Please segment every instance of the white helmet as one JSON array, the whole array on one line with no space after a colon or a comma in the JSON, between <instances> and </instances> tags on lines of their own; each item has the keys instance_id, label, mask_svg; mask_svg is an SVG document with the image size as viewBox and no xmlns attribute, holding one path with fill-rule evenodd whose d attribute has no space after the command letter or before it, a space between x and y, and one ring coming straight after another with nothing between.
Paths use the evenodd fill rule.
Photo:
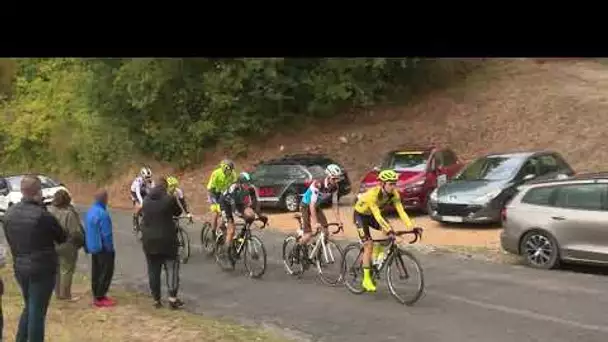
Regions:
<instances>
[{"instance_id":1,"label":"white helmet","mask_svg":"<svg viewBox=\"0 0 608 342\"><path fill-rule=\"evenodd\" d=\"M146 167L142 167L140 171L140 175L145 179L153 177L152 176L152 172L150 168Z\"/></svg>"},{"instance_id":2,"label":"white helmet","mask_svg":"<svg viewBox=\"0 0 608 342\"><path fill-rule=\"evenodd\" d=\"M340 177L343 173L341 169L338 165L334 164L329 164L326 168L325 170L326 174L330 176L331 177Z\"/></svg>"}]
</instances>

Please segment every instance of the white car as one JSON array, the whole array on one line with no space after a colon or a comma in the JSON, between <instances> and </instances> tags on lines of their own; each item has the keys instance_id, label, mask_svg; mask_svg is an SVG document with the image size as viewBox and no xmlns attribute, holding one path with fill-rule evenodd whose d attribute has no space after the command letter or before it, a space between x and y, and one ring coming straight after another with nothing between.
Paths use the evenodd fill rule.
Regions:
<instances>
[{"instance_id":1,"label":"white car","mask_svg":"<svg viewBox=\"0 0 608 342\"><path fill-rule=\"evenodd\" d=\"M0 178L0 217L3 217L10 206L21 201L22 195L20 191L20 185L23 175L13 175ZM61 189L69 191L64 185L44 175L38 174L42 184L42 188L43 202L48 205L52 200L55 193Z\"/></svg>"}]
</instances>

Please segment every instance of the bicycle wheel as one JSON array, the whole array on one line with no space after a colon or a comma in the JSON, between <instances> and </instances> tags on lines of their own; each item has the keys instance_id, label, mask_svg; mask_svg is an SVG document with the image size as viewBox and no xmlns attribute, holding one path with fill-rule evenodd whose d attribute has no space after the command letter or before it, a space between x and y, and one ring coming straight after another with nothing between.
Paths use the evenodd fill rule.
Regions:
<instances>
[{"instance_id":1,"label":"bicycle wheel","mask_svg":"<svg viewBox=\"0 0 608 342\"><path fill-rule=\"evenodd\" d=\"M292 234L287 235L283 242L282 251L283 261L286 272L290 275L299 275L303 273L303 268L298 258L296 258L295 252L295 248L297 244L297 235L292 233Z\"/></svg>"},{"instance_id":2,"label":"bicycle wheel","mask_svg":"<svg viewBox=\"0 0 608 342\"><path fill-rule=\"evenodd\" d=\"M201 231L201 243L204 251L207 256L213 255L215 251L215 243L216 238L215 233L210 222L204 222Z\"/></svg>"},{"instance_id":3,"label":"bicycle wheel","mask_svg":"<svg viewBox=\"0 0 608 342\"><path fill-rule=\"evenodd\" d=\"M188 262L190 255L190 244L189 237L187 233L182 227L178 227L178 235L179 251L180 259L181 263L185 264Z\"/></svg>"},{"instance_id":4,"label":"bicycle wheel","mask_svg":"<svg viewBox=\"0 0 608 342\"><path fill-rule=\"evenodd\" d=\"M244 263L250 277L255 278L260 278L265 272L267 264L267 256L265 248L263 243L260 238L254 235L250 235L252 236L246 241L244 255ZM256 261L260 263L258 270L254 269L253 265Z\"/></svg>"},{"instance_id":5,"label":"bicycle wheel","mask_svg":"<svg viewBox=\"0 0 608 342\"><path fill-rule=\"evenodd\" d=\"M343 252L341 246L329 238L325 244L326 247L324 252L323 248L319 248L316 258L316 265L319 272L319 276L323 283L330 286L335 286L339 284L343 278L342 266Z\"/></svg>"},{"instance_id":6,"label":"bicycle wheel","mask_svg":"<svg viewBox=\"0 0 608 342\"><path fill-rule=\"evenodd\" d=\"M215 258L217 265L224 270L231 270L234 268L231 262L230 263L230 258L225 254L228 253L228 249L224 247L225 235L222 231L221 233L217 235L215 243Z\"/></svg>"},{"instance_id":7,"label":"bicycle wheel","mask_svg":"<svg viewBox=\"0 0 608 342\"><path fill-rule=\"evenodd\" d=\"M411 305L418 301L422 296L424 292L424 277L422 268L416 257L410 252L404 249L397 248L387 261L385 272L386 282L390 292L397 301L406 305ZM418 280L413 280L415 288L414 290L404 291L414 295L409 298L407 296L398 294L396 287L396 283L393 279L393 276L397 276L397 280L404 280L408 283L414 275L418 275ZM413 265L412 270L415 272L408 272L407 261L410 261ZM395 265L396 270L392 269Z\"/></svg>"},{"instance_id":8,"label":"bicycle wheel","mask_svg":"<svg viewBox=\"0 0 608 342\"><path fill-rule=\"evenodd\" d=\"M342 279L348 290L355 294L361 294L365 291L361 284L363 277L363 269L362 265L363 257L363 250L360 243L351 243L344 248L343 256L341 265ZM350 280L351 276L353 280Z\"/></svg>"}]
</instances>

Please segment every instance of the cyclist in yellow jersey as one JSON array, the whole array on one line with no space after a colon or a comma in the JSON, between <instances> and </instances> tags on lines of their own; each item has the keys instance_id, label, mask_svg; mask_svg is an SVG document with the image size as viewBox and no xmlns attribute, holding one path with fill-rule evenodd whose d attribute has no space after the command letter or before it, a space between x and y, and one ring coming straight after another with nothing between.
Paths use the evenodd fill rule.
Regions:
<instances>
[{"instance_id":1,"label":"cyclist in yellow jersey","mask_svg":"<svg viewBox=\"0 0 608 342\"><path fill-rule=\"evenodd\" d=\"M368 190L360 196L355 205L353 214L354 218L354 222L357 227L359 237L364 246L363 263L364 276L362 281L362 285L365 290L372 292L376 290L375 286L370 275L370 267L372 259L373 242L371 237L369 228L380 230L387 234L395 233L390 225L381 215L381 210L385 205L389 203L393 204L400 218L406 226L410 229L414 226L404 209L398 192L396 188L396 184L398 177L397 173L392 170L384 170L379 173L378 178L381 184Z\"/></svg>"},{"instance_id":2,"label":"cyclist in yellow jersey","mask_svg":"<svg viewBox=\"0 0 608 342\"><path fill-rule=\"evenodd\" d=\"M230 160L223 160L218 168L213 171L209 179L207 186L209 203L211 203L210 210L213 214L212 225L213 230L215 233L218 223L219 216L221 211L219 202L221 194L228 189L229 186L237 180L234 163Z\"/></svg>"}]
</instances>

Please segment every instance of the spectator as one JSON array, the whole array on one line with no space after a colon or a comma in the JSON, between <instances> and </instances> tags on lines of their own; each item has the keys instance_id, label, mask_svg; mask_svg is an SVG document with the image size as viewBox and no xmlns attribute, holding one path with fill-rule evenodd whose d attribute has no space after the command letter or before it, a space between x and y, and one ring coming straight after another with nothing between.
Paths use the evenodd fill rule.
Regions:
<instances>
[{"instance_id":1,"label":"spectator","mask_svg":"<svg viewBox=\"0 0 608 342\"><path fill-rule=\"evenodd\" d=\"M97 307L108 307L116 304L115 300L107 296L107 293L111 283L114 271L115 261L115 253L113 241L113 230L111 218L107 209L108 195L106 190L100 188L95 195L95 202L88 211L86 215L85 227L85 243L87 252L91 254L92 287L92 291L94 298L93 304Z\"/></svg>"},{"instance_id":2,"label":"spectator","mask_svg":"<svg viewBox=\"0 0 608 342\"><path fill-rule=\"evenodd\" d=\"M71 204L71 197L67 191L61 189L56 192L51 207L50 205L49 210L55 217L61 225L67 237L67 242L55 246L59 257L59 270L56 283L55 290L56 297L60 300L68 300L77 301L77 297L72 298L71 289L72 281L76 266L79 250L84 244L84 238L83 229L79 215Z\"/></svg>"},{"instance_id":3,"label":"spectator","mask_svg":"<svg viewBox=\"0 0 608 342\"><path fill-rule=\"evenodd\" d=\"M167 183L165 177L160 177L157 181L155 186L144 199L143 206L142 245L147 262L147 266L150 288L156 309L161 307L161 272L164 267L169 297L169 304L172 309L176 309L184 305L177 297L179 282L179 266L177 228L172 217L181 215L182 211L175 196L167 195Z\"/></svg>"},{"instance_id":4,"label":"spectator","mask_svg":"<svg viewBox=\"0 0 608 342\"><path fill-rule=\"evenodd\" d=\"M67 238L58 221L46 209L42 203L41 181L37 176L24 176L21 181L22 200L8 209L5 217L4 232L12 255L15 277L21 289L24 300L24 308L19 321L16 337L16 342L37 341L44 341L46 315L50 299L55 285L58 266L58 258L55 248L56 243L64 243Z\"/></svg>"}]
</instances>

